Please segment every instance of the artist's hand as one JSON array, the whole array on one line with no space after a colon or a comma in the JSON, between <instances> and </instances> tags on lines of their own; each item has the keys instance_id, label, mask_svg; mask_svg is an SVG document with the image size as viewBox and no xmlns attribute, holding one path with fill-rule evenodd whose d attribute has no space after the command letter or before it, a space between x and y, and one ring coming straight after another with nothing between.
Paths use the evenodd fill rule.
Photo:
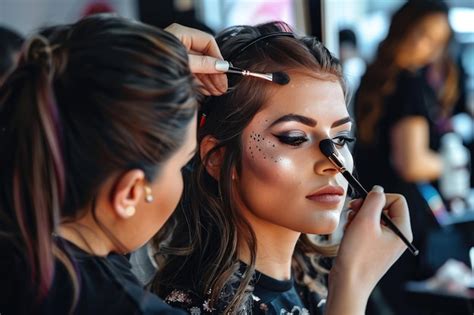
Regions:
<instances>
[{"instance_id":1,"label":"artist's hand","mask_svg":"<svg viewBox=\"0 0 474 315\"><path fill-rule=\"evenodd\" d=\"M348 221L338 254L329 276L328 314L358 314L364 311L368 297L378 281L401 255L406 250L406 246L400 238L386 226L381 223L381 213L383 210L410 242L413 238L409 218L408 207L404 197L396 194L384 194L381 186L375 186L365 200L354 200L350 205L352 212L349 216ZM354 312L347 313L351 307Z\"/></svg>"},{"instance_id":2,"label":"artist's hand","mask_svg":"<svg viewBox=\"0 0 474 315\"><path fill-rule=\"evenodd\" d=\"M174 23L164 29L171 33L179 39L188 50L189 62L190 68L202 86L202 93L206 95L222 95L227 89L227 78L225 74L216 70L215 65L216 60L222 60L223 58L215 40L212 35L193 28L186 27L176 23Z\"/></svg>"}]
</instances>

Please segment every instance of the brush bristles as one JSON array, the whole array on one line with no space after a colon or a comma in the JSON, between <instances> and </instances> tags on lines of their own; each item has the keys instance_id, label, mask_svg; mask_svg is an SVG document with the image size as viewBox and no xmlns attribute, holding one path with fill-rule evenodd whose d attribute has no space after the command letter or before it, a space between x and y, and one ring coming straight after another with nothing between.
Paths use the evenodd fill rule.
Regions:
<instances>
[{"instance_id":1,"label":"brush bristles","mask_svg":"<svg viewBox=\"0 0 474 315\"><path fill-rule=\"evenodd\" d=\"M290 78L288 74L284 72L275 72L273 73L272 74L272 82L276 83L280 85L285 85L289 83L290 82Z\"/></svg>"},{"instance_id":2,"label":"brush bristles","mask_svg":"<svg viewBox=\"0 0 474 315\"><path fill-rule=\"evenodd\" d=\"M321 151L326 157L330 157L331 156L335 153L335 149L334 144L331 139L325 139L320 141L319 146Z\"/></svg>"}]
</instances>

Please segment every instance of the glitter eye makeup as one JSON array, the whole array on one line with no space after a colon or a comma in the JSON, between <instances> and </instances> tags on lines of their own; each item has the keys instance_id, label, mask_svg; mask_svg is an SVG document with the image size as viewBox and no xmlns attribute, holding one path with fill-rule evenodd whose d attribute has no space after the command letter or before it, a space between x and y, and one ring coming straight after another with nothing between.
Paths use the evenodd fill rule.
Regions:
<instances>
[{"instance_id":1,"label":"glitter eye makeup","mask_svg":"<svg viewBox=\"0 0 474 315\"><path fill-rule=\"evenodd\" d=\"M256 157L261 157L265 160L274 161L272 162L277 163L279 159L274 157L272 153L276 147L275 143L269 139L256 132L252 131L249 137L250 139L247 145L248 151L249 149L250 156L254 161L257 153L259 155Z\"/></svg>"}]
</instances>

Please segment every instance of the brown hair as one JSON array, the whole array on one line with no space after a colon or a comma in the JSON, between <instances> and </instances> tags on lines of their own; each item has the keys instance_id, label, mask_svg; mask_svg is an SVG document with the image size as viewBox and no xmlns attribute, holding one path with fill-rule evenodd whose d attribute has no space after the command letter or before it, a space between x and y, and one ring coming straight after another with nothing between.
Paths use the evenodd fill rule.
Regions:
<instances>
[{"instance_id":1,"label":"brown hair","mask_svg":"<svg viewBox=\"0 0 474 315\"><path fill-rule=\"evenodd\" d=\"M110 15L95 15L73 24L49 28L31 39L24 48L19 67L12 74L0 91L0 199L0 223L2 227L2 238L15 243L19 251L24 254L31 273L31 283L40 299L46 296L50 288L54 270L54 255L64 262L64 256L54 248L51 235L61 220L75 219L84 214L77 210L92 204L100 186L111 174L136 168L144 170L147 181L152 181L159 171L159 167L184 141L186 129L196 110L194 82L188 64L186 51L178 39L166 32L147 25Z\"/></svg>"},{"instance_id":2,"label":"brown hair","mask_svg":"<svg viewBox=\"0 0 474 315\"><path fill-rule=\"evenodd\" d=\"M211 306L215 307L218 300L225 302L225 309L217 311L226 313L241 311L248 295L248 286L251 280L255 266L256 246L256 237L250 225L241 214L233 199L233 190L231 174L234 167L239 174L241 170L242 140L242 132L267 99L269 90L277 87L272 83L258 79L235 76L229 78L230 91L222 96L209 98L203 105L203 111L208 114L204 125L198 132L199 143L206 135L212 135L219 142L202 161L198 153L192 161L192 172L185 177L187 183L183 199L174 217L177 221L168 223L174 230L173 237L169 239L166 247L160 245L160 236L155 237L155 245L160 251L158 255L159 271L152 285L153 290L162 296L166 296L170 289L181 288L191 289L202 297L210 297ZM318 40L312 37L281 36L269 38L249 47L230 61L236 66L258 72L301 71L322 80L339 81L344 89L340 64ZM231 56L259 36L282 31L291 31L286 24L276 22L255 26L236 26L225 30L216 38L225 59ZM303 234L298 241L295 256L302 254L316 256L321 254L334 255L336 249L318 245ZM205 159L221 148L225 148L222 167L219 180L215 181L205 170ZM238 242L245 242L250 250L251 258L250 264L239 280ZM295 260L297 268L302 260Z\"/></svg>"},{"instance_id":3,"label":"brown hair","mask_svg":"<svg viewBox=\"0 0 474 315\"><path fill-rule=\"evenodd\" d=\"M437 13L442 13L447 15L448 11L446 4L438 0L413 0L407 2L393 15L387 36L379 45L375 59L368 67L366 73L361 80L360 86L355 101L357 130L358 132L358 141L365 143L372 143L374 140L374 130L376 130L376 126L384 111L384 98L390 95L394 91L398 75L402 69L396 62L396 58L399 52L399 48L405 39L418 25L421 20L427 16Z\"/></svg>"}]
</instances>

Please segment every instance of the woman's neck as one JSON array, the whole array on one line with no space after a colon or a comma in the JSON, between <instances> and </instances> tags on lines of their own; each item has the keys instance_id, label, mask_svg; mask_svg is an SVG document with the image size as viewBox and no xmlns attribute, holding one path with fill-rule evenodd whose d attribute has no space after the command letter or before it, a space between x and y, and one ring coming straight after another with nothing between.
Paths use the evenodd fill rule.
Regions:
<instances>
[{"instance_id":1,"label":"woman's neck","mask_svg":"<svg viewBox=\"0 0 474 315\"><path fill-rule=\"evenodd\" d=\"M86 252L96 256L107 256L114 248L112 243L95 221L93 217L89 213L79 219L73 221L61 223L58 230L58 235L69 241Z\"/></svg>"},{"instance_id":2,"label":"woman's neck","mask_svg":"<svg viewBox=\"0 0 474 315\"><path fill-rule=\"evenodd\" d=\"M242 210L243 214L250 224L255 233L257 245L256 262L255 266L258 271L262 273L278 280L287 280L291 278L291 266L293 253L298 239L301 233L282 227L261 219L257 217L247 210ZM250 253L246 243L242 242L239 247L240 259L245 263L250 263Z\"/></svg>"}]
</instances>

